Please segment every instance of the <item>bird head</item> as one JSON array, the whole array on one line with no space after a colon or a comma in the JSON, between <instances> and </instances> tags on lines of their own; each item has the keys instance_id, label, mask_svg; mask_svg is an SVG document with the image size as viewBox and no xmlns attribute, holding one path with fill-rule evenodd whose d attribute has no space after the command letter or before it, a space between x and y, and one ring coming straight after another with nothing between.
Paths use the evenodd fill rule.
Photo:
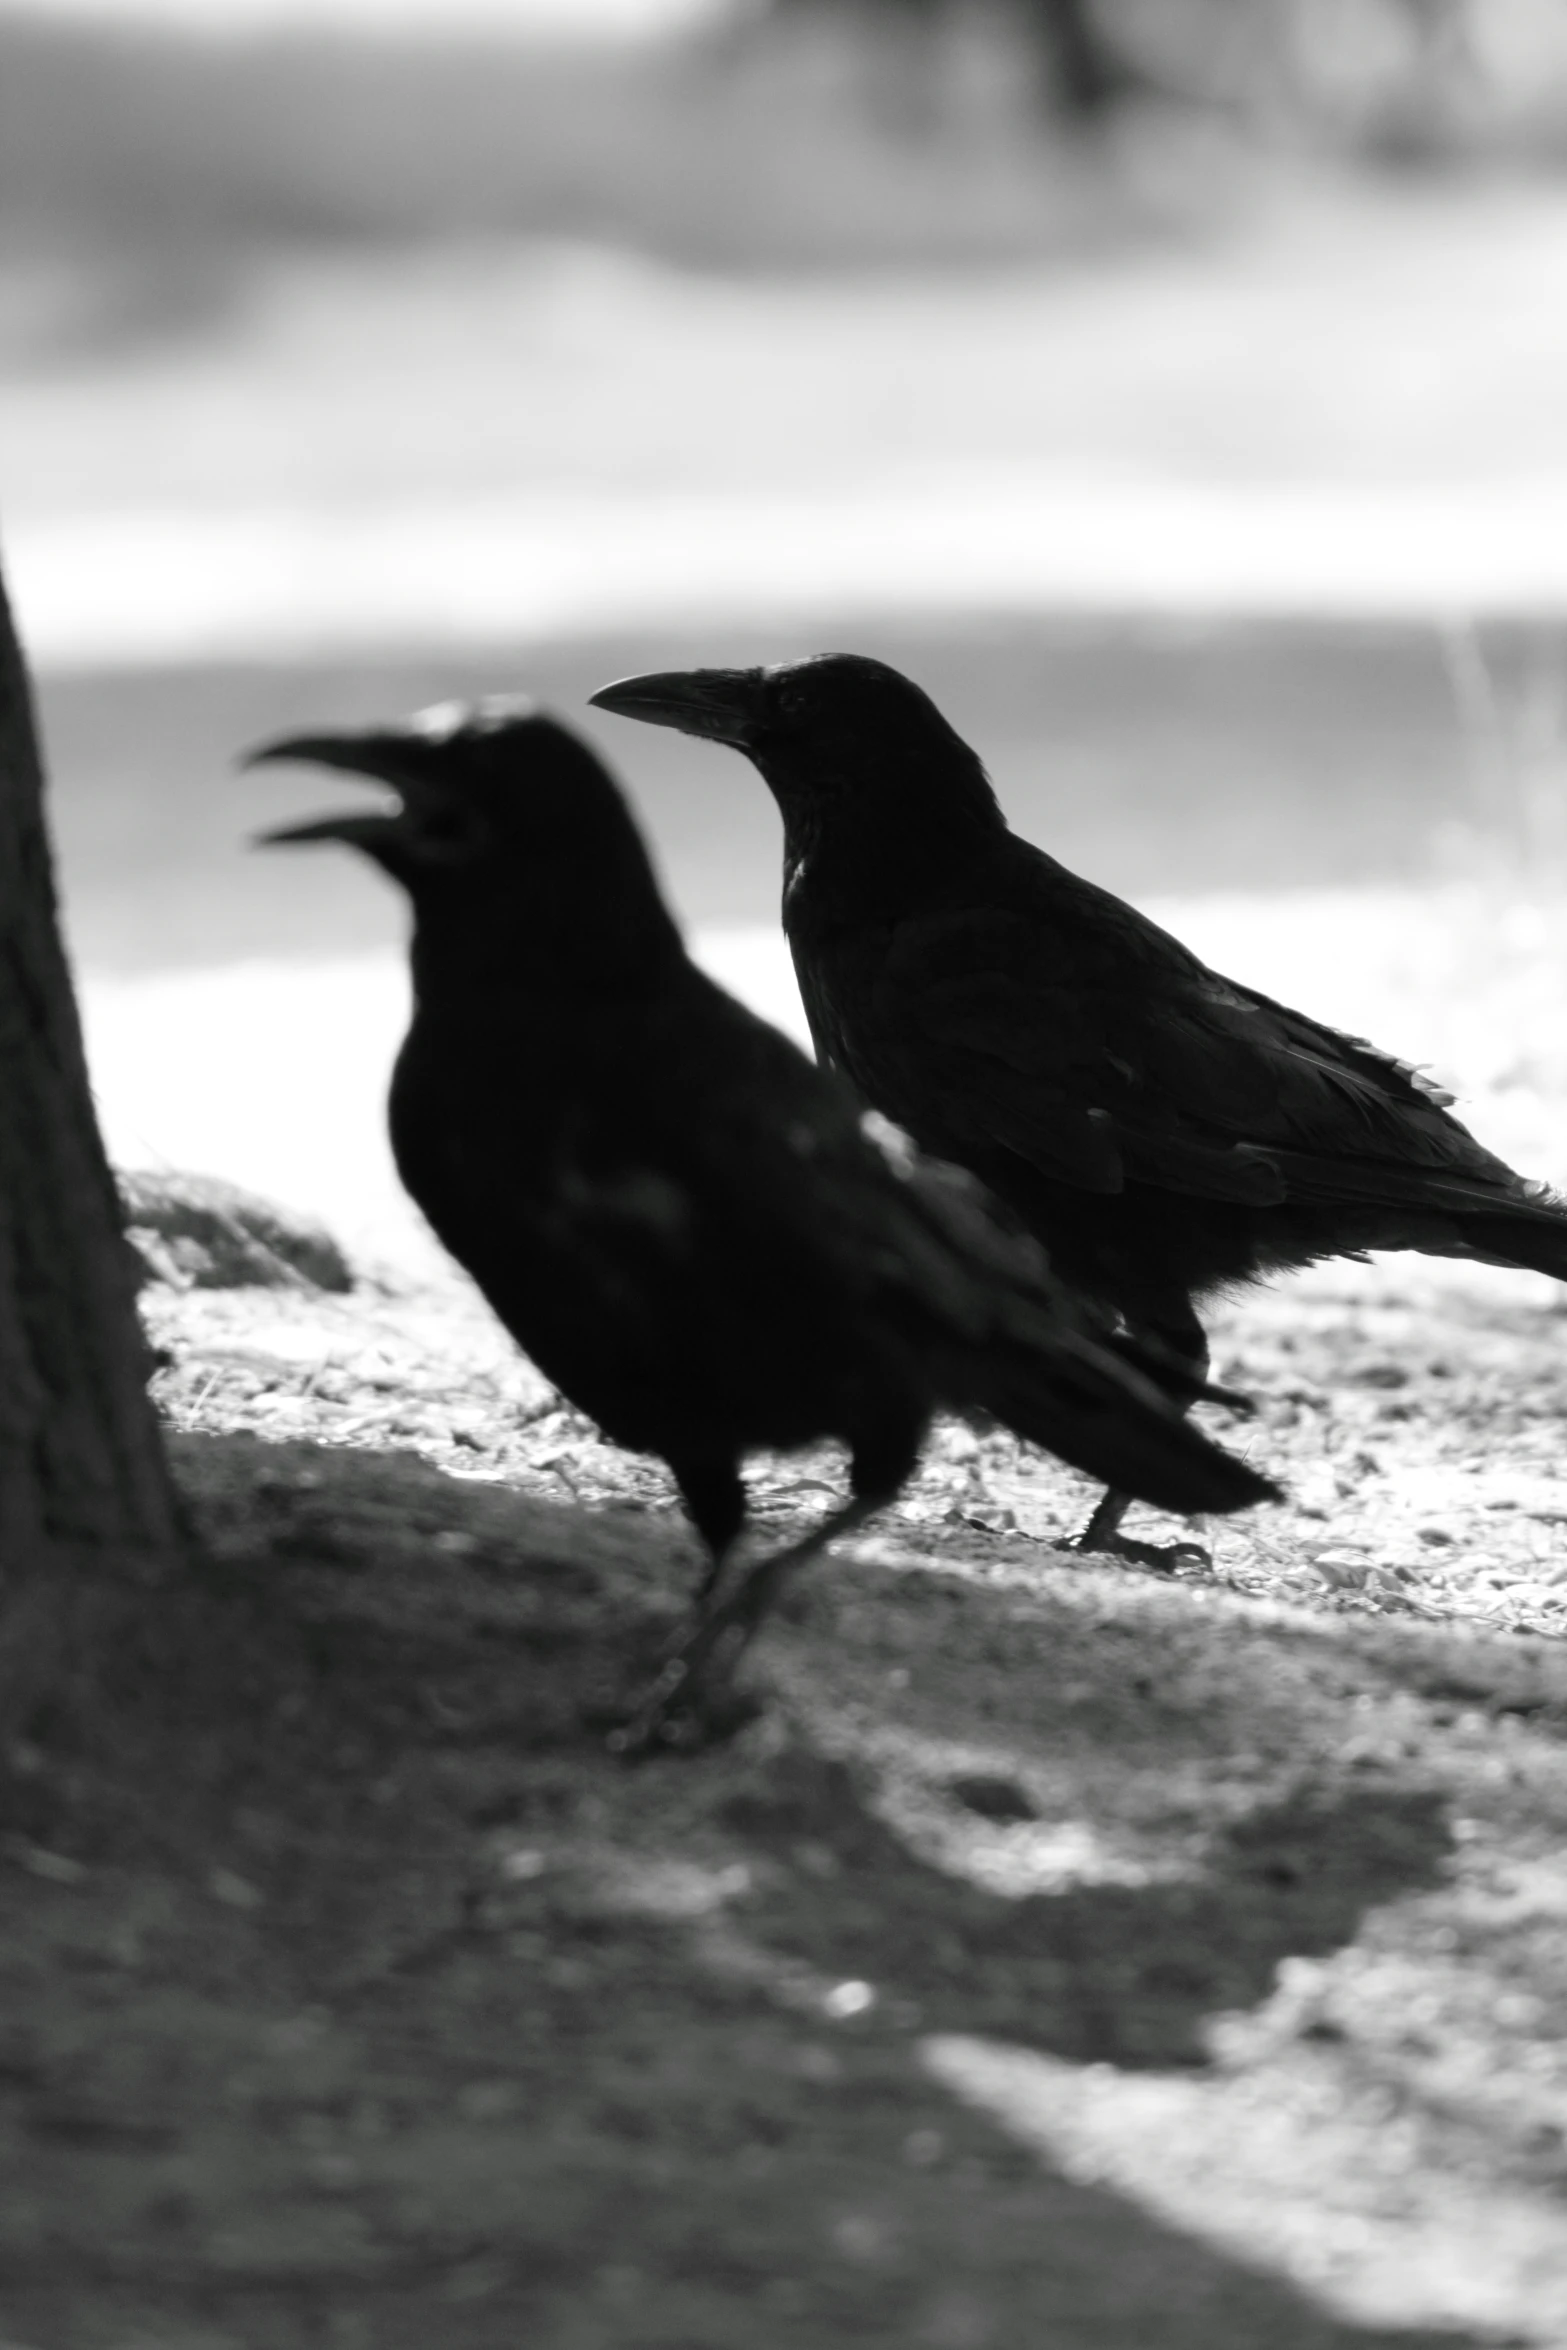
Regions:
<instances>
[{"instance_id":1,"label":"bird head","mask_svg":"<svg viewBox=\"0 0 1567 2350\"><path fill-rule=\"evenodd\" d=\"M921 688L886 663L857 654L831 653L765 667L656 672L617 681L589 697L594 705L614 713L731 745L749 755L773 792L788 824L842 820L856 810L891 820L917 800L927 811L994 815L995 802L980 762Z\"/></svg>"},{"instance_id":2,"label":"bird head","mask_svg":"<svg viewBox=\"0 0 1567 2350\"><path fill-rule=\"evenodd\" d=\"M639 834L614 780L587 743L522 695L439 704L389 727L291 734L267 741L246 754L243 764L306 762L338 770L382 787L381 805L334 813L264 833L261 846L340 842L362 851L405 888L414 904L417 935L499 932L519 955L528 937L557 955L630 953L640 940L674 936Z\"/></svg>"}]
</instances>

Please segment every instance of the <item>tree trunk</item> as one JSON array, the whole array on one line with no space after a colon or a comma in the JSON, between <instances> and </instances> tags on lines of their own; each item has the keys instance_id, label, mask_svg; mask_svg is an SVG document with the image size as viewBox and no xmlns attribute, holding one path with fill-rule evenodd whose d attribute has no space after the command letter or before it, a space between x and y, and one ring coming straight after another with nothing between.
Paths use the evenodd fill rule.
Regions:
<instances>
[{"instance_id":1,"label":"tree trunk","mask_svg":"<svg viewBox=\"0 0 1567 2350\"><path fill-rule=\"evenodd\" d=\"M44 820L41 758L25 664L0 582L0 1650L0 1686L11 1699L25 1695L30 1657L47 1671L36 1637L44 1618L52 1621L56 1651L84 1582L130 1590L162 1578L180 1555L177 1505L146 1387L146 1350L135 1310L132 1262L90 1095L78 1016L57 922L51 858Z\"/></svg>"}]
</instances>

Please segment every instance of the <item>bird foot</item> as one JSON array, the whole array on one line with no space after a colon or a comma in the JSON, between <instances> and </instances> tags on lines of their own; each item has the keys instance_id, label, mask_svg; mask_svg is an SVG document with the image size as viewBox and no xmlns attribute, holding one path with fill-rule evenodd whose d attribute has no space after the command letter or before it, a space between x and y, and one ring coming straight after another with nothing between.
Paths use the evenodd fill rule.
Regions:
<instances>
[{"instance_id":1,"label":"bird foot","mask_svg":"<svg viewBox=\"0 0 1567 2350\"><path fill-rule=\"evenodd\" d=\"M809 1534L752 1566L725 1596L699 1609L694 1626L667 1660L642 1705L610 1737L611 1750L628 1761L656 1753L691 1752L731 1736L760 1709L734 1683L741 1657L785 1585L829 1544L862 1525L884 1497L857 1495Z\"/></svg>"},{"instance_id":2,"label":"bird foot","mask_svg":"<svg viewBox=\"0 0 1567 2350\"><path fill-rule=\"evenodd\" d=\"M1205 1544L1189 1541L1161 1544L1140 1541L1116 1531L1095 1537L1092 1525L1067 1546L1085 1557L1114 1557L1163 1573L1174 1573L1184 1566L1211 1570L1213 1562L1211 1550Z\"/></svg>"},{"instance_id":3,"label":"bird foot","mask_svg":"<svg viewBox=\"0 0 1567 2350\"><path fill-rule=\"evenodd\" d=\"M734 1675L752 1627L718 1616L706 1618L665 1664L646 1695L629 1716L611 1730L606 1743L613 1754L629 1763L659 1755L689 1754L732 1737L760 1712L760 1701L736 1687Z\"/></svg>"}]
</instances>

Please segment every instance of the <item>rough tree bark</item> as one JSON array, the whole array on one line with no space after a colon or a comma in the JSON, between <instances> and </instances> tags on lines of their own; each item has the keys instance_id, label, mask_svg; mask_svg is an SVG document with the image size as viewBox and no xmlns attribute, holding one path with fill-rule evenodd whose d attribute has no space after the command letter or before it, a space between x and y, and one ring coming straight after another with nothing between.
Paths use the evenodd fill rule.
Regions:
<instances>
[{"instance_id":1,"label":"rough tree bark","mask_svg":"<svg viewBox=\"0 0 1567 2350\"><path fill-rule=\"evenodd\" d=\"M0 580L0 1691L16 1700L18 1667L59 1645L84 1583L131 1589L164 1578L179 1558L176 1501L146 1388L146 1351L135 1311L132 1263L90 1095L77 1010L57 921L40 752L26 667ZM53 1638L38 1644L43 1619L53 1619Z\"/></svg>"}]
</instances>

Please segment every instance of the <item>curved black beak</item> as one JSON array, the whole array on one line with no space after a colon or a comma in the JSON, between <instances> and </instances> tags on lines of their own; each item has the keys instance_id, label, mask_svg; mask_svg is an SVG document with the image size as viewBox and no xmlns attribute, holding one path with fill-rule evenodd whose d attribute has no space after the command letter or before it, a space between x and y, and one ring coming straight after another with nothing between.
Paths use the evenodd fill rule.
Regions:
<instances>
[{"instance_id":1,"label":"curved black beak","mask_svg":"<svg viewBox=\"0 0 1567 2350\"><path fill-rule=\"evenodd\" d=\"M392 804L368 811L346 811L257 834L254 845L284 845L332 840L373 851L399 835L405 826L408 802L433 797L428 781L415 766L416 747L410 737L390 730L346 730L340 733L284 736L260 744L240 755L239 764L246 769L267 763L297 762L318 765L358 776L387 788L395 797Z\"/></svg>"},{"instance_id":2,"label":"curved black beak","mask_svg":"<svg viewBox=\"0 0 1567 2350\"><path fill-rule=\"evenodd\" d=\"M746 749L750 748L760 736L764 720L765 674L761 669L724 669L717 668L645 674L618 680L590 695L590 704L619 715Z\"/></svg>"}]
</instances>

